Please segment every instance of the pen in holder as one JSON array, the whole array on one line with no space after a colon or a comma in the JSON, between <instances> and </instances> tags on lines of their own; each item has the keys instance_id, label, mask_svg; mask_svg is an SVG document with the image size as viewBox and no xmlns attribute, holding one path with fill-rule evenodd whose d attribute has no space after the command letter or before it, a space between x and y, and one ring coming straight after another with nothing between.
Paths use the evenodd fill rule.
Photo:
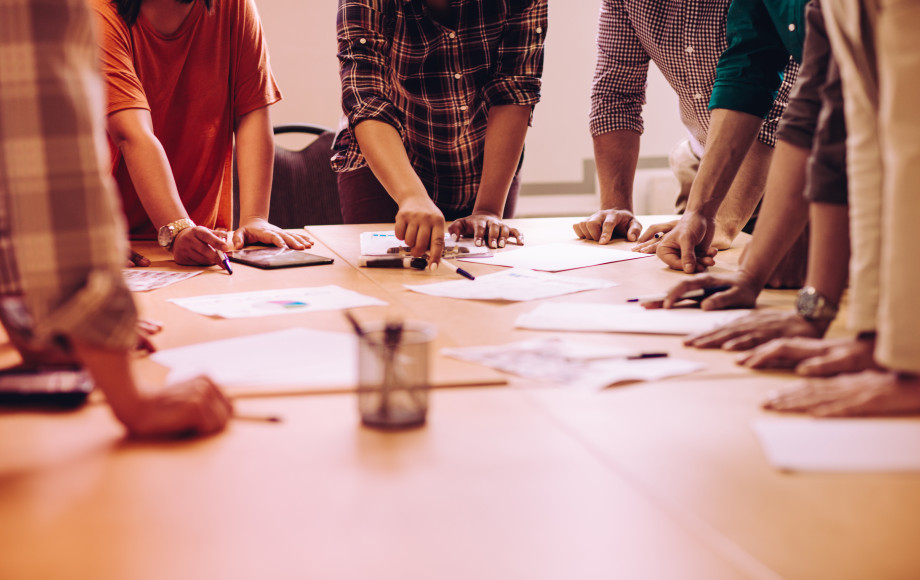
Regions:
<instances>
[{"instance_id":1,"label":"pen in holder","mask_svg":"<svg viewBox=\"0 0 920 580\"><path fill-rule=\"evenodd\" d=\"M358 405L362 423L372 427L386 429L402 429L423 425L426 420L428 405L429 375L429 348L435 334L432 326L411 322L406 323L390 321L382 325L368 325L359 331L358 364L359 389L358 394Z\"/></svg>"}]
</instances>

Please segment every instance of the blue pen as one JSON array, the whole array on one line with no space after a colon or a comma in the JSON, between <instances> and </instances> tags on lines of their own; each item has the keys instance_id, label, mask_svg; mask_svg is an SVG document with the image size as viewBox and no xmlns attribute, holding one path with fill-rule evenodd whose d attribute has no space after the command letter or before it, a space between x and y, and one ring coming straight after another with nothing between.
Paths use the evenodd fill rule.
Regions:
<instances>
[{"instance_id":1,"label":"blue pen","mask_svg":"<svg viewBox=\"0 0 920 580\"><path fill-rule=\"evenodd\" d=\"M448 260L441 260L439 263L444 265L453 271L462 276L470 280L475 280L475 277L467 271L457 266Z\"/></svg>"},{"instance_id":2,"label":"blue pen","mask_svg":"<svg viewBox=\"0 0 920 580\"><path fill-rule=\"evenodd\" d=\"M691 300L700 301L714 294L725 291L732 287L728 285L720 285L711 287L689 291L684 294L674 302L687 299ZM627 299L627 302L649 303L650 302L663 302L668 295L663 293L657 294L641 296Z\"/></svg>"}]
</instances>

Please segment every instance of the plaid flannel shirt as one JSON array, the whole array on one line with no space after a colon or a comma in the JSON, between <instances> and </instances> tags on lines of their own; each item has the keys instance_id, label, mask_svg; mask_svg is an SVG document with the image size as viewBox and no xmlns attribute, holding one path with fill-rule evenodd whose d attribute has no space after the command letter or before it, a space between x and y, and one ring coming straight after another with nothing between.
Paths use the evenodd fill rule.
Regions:
<instances>
[{"instance_id":1,"label":"plaid flannel shirt","mask_svg":"<svg viewBox=\"0 0 920 580\"><path fill-rule=\"evenodd\" d=\"M77 338L86 343L105 348L126 349L134 344L136 313L133 300L120 274L127 258L125 226L107 166L108 159L102 108L103 87L98 72L93 24L86 0L0 0L0 237L0 313L9 332L37 347L53 346L62 337Z\"/></svg>"},{"instance_id":2,"label":"plaid flannel shirt","mask_svg":"<svg viewBox=\"0 0 920 580\"><path fill-rule=\"evenodd\" d=\"M337 21L338 54L342 85L343 126L333 146L333 168L337 171L350 171L366 165L352 129L368 118L387 123L399 130L411 162L435 203L444 210L460 210L473 207L482 173L485 134L489 108L498 105L534 106L539 100L543 62L543 45L547 27L547 0L454 0L451 5L458 19L456 29L445 26L430 16L423 0L340 0Z\"/></svg>"},{"instance_id":3,"label":"plaid flannel shirt","mask_svg":"<svg viewBox=\"0 0 920 580\"><path fill-rule=\"evenodd\" d=\"M726 31L727 12L732 0L688 0L680 1L602 0L598 34L598 58L592 89L590 129L593 136L616 130L643 131L642 108L646 100L646 85L649 62L653 61L678 95L681 121L691 136L695 151L699 154L706 141L711 119L709 103L716 77L716 64L727 46ZM797 73L797 65L790 60L778 97L767 115L759 136L760 141L771 146L775 145L774 133L784 110Z\"/></svg>"}]
</instances>

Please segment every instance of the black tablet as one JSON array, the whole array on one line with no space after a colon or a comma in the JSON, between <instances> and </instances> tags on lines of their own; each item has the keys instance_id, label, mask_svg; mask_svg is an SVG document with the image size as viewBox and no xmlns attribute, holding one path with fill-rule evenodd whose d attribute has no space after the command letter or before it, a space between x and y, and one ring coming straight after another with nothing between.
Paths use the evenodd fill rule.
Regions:
<instances>
[{"instance_id":1,"label":"black tablet","mask_svg":"<svg viewBox=\"0 0 920 580\"><path fill-rule=\"evenodd\" d=\"M42 369L11 369L0 371L0 406L52 407L65 409L78 407L85 403L90 392L93 388L93 382L87 373L81 369L59 368L46 368Z\"/></svg>"},{"instance_id":2,"label":"black tablet","mask_svg":"<svg viewBox=\"0 0 920 580\"><path fill-rule=\"evenodd\" d=\"M329 264L333 263L333 259L300 251L282 248L257 248L234 251L227 254L231 261L263 269L271 269Z\"/></svg>"}]
</instances>

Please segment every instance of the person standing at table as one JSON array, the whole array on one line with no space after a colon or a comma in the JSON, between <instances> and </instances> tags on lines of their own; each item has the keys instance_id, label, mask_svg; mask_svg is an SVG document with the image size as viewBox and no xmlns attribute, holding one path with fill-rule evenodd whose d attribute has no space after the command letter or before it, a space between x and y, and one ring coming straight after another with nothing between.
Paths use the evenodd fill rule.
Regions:
<instances>
[{"instance_id":1,"label":"person standing at table","mask_svg":"<svg viewBox=\"0 0 920 580\"><path fill-rule=\"evenodd\" d=\"M675 2L646 2L635 0L602 0L597 41L597 64L593 83L590 122L601 193L601 210L573 226L579 237L605 244L617 237L639 242L638 250L653 253L658 245L655 235L666 232L673 224L650 227L640 236L641 226L633 213L633 186L643 125L642 108L645 103L648 67L653 61L678 96L681 119L689 136L674 148L669 157L671 168L681 185L676 204L678 212L684 211L710 133L711 113L707 106L712 92L717 61L726 47L726 16L731 0ZM759 128L757 139L741 162L741 168L716 216L712 247L727 249L752 215L763 194L765 178L775 143L774 132L785 107L798 67L790 62L777 97ZM790 255L791 262L800 262L804 256Z\"/></svg>"},{"instance_id":2,"label":"person standing at table","mask_svg":"<svg viewBox=\"0 0 920 580\"><path fill-rule=\"evenodd\" d=\"M97 15L103 74L107 82L108 131L113 147L113 172L120 190L131 238L156 240L173 253L178 264L209 265L218 263L217 250L227 251L254 242L299 249L311 246L305 234L286 232L268 223L274 145L269 106L282 98L270 70L268 52L257 11L251 0L91 0ZM240 189L240 225L229 240L211 230L232 228L232 160L235 138Z\"/></svg>"},{"instance_id":3,"label":"person standing at table","mask_svg":"<svg viewBox=\"0 0 920 580\"><path fill-rule=\"evenodd\" d=\"M920 200L915 192L920 173L920 113L916 107L920 97L920 44L915 33L920 22L920 3L871 0L836 0L822 5L833 50L840 66L849 136L847 142L852 258L850 262L851 298L848 312L850 328L860 334L855 339L819 340L794 339L774 341L751 356L787 365L808 366L810 375L838 375L827 379L812 379L770 397L765 406L782 411L805 411L822 416L864 415L920 412L920 310L916 305L920 283L914 246L909 242L920 218Z\"/></svg>"},{"instance_id":4,"label":"person standing at table","mask_svg":"<svg viewBox=\"0 0 920 580\"><path fill-rule=\"evenodd\" d=\"M137 342L135 305L121 275L127 249L125 228L111 178L105 170L102 107L103 86L99 80L91 14L84 0L0 0L0 111L0 322L23 357L23 366L79 362L87 368L116 415L132 435L149 437L214 432L224 428L232 408L228 401L210 380L200 378L174 386L168 393L142 394L131 372L131 351Z\"/></svg>"},{"instance_id":5,"label":"person standing at table","mask_svg":"<svg viewBox=\"0 0 920 580\"><path fill-rule=\"evenodd\" d=\"M522 160L524 138L540 95L544 40L547 29L547 0L339 0L337 22L338 55L342 85L343 125L333 145L332 167L337 171L343 218L346 223L395 222L396 236L407 243L416 257L430 251L431 262L440 260L446 220L454 220L449 231L460 236L472 236L476 243L500 248L512 237L522 244L522 234L501 221L512 216L519 187L518 171Z\"/></svg>"},{"instance_id":6,"label":"person standing at table","mask_svg":"<svg viewBox=\"0 0 920 580\"><path fill-rule=\"evenodd\" d=\"M690 274L702 271L714 264L715 249L712 245L716 231L716 216L752 144L762 125L764 116L771 110L791 56L797 62L801 62L805 30L804 7L809 0L733 0L728 11L726 30L728 46L719 59L709 107L712 112L712 121L703 159L690 191L686 210L672 231L666 234L657 247L656 255L670 267Z\"/></svg>"}]
</instances>

